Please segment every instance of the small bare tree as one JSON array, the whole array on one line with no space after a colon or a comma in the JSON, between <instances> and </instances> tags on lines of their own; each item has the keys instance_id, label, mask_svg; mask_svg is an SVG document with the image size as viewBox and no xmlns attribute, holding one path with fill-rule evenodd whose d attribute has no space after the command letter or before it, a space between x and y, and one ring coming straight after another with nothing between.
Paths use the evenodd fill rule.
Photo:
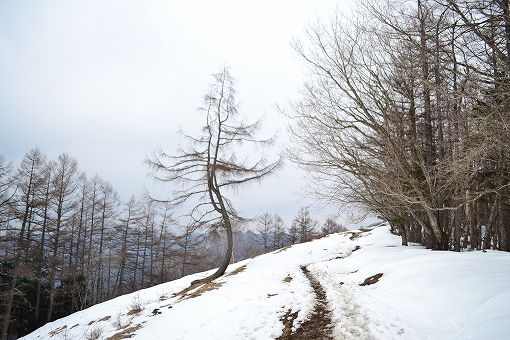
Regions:
<instances>
[{"instance_id":1,"label":"small bare tree","mask_svg":"<svg viewBox=\"0 0 510 340\"><path fill-rule=\"evenodd\" d=\"M259 234L259 242L263 247L264 254L269 251L269 247L271 243L271 236L272 238L271 232L273 228L273 222L274 224L273 218L269 213L265 212L265 213L258 217L257 231Z\"/></svg>"},{"instance_id":2,"label":"small bare tree","mask_svg":"<svg viewBox=\"0 0 510 340\"><path fill-rule=\"evenodd\" d=\"M329 217L327 218L322 227L321 233L324 235L328 235L330 234L343 232L348 230L346 227L338 223L334 218L335 217Z\"/></svg>"},{"instance_id":3,"label":"small bare tree","mask_svg":"<svg viewBox=\"0 0 510 340\"><path fill-rule=\"evenodd\" d=\"M215 273L199 281L201 283L208 282L223 275L230 261L233 248L232 220L240 219L231 202L224 194L227 189L238 190L244 185L261 180L276 171L282 163L280 157L271 162L263 155L254 160L240 147L248 144L263 147L273 144L275 137L260 140L255 137L261 126L261 120L249 125L241 119L235 97L234 80L225 66L219 73L214 75L215 80L205 98L202 110L205 114L206 123L198 137L193 137L182 133L189 144L180 148L176 156L170 155L159 149L146 159L152 178L158 183L182 184L181 189L175 189L172 197L167 201L176 206L192 203L193 207L188 215L193 223L199 226L206 226L224 229L227 235L227 247L222 263ZM240 157L244 153L244 157Z\"/></svg>"},{"instance_id":4,"label":"small bare tree","mask_svg":"<svg viewBox=\"0 0 510 340\"><path fill-rule=\"evenodd\" d=\"M310 237L317 235L317 230L318 222L310 216L309 207L301 207L291 224L297 228L297 233L299 236L299 241L302 243L310 240Z\"/></svg>"}]
</instances>

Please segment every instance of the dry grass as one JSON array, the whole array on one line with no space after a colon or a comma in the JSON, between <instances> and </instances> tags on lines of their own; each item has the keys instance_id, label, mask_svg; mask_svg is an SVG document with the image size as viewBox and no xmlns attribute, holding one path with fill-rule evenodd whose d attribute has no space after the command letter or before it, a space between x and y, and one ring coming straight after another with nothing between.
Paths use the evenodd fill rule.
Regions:
<instances>
[{"instance_id":1,"label":"dry grass","mask_svg":"<svg viewBox=\"0 0 510 340\"><path fill-rule=\"evenodd\" d=\"M314 235L306 237L303 241L302 243L305 243L310 242L314 240L320 239L326 236L327 235L319 234L318 235Z\"/></svg>"},{"instance_id":2,"label":"dry grass","mask_svg":"<svg viewBox=\"0 0 510 340\"><path fill-rule=\"evenodd\" d=\"M275 254L277 254L285 251L291 248L292 246L293 245L288 245L290 246L287 246L283 248L282 248L275 252Z\"/></svg>"},{"instance_id":3,"label":"dry grass","mask_svg":"<svg viewBox=\"0 0 510 340\"><path fill-rule=\"evenodd\" d=\"M195 298L199 296L208 291L218 289L225 283L221 282L215 282L211 281L206 283L195 283L188 287L176 293L172 294L172 298L180 297L176 303L186 299ZM225 275L225 277L228 277L236 275L247 269L246 264L240 267ZM171 305L171 304L160 307L161 308Z\"/></svg>"},{"instance_id":4,"label":"dry grass","mask_svg":"<svg viewBox=\"0 0 510 340\"><path fill-rule=\"evenodd\" d=\"M106 340L119 340L133 337L135 334L133 333L142 327L142 325L140 324L139 324L126 328L120 332L117 333L112 336L107 338Z\"/></svg>"},{"instance_id":5,"label":"dry grass","mask_svg":"<svg viewBox=\"0 0 510 340\"><path fill-rule=\"evenodd\" d=\"M86 333L85 338L87 340L96 340L100 338L103 333L103 328L98 326L95 326Z\"/></svg>"},{"instance_id":6,"label":"dry grass","mask_svg":"<svg viewBox=\"0 0 510 340\"><path fill-rule=\"evenodd\" d=\"M135 315L139 314L142 310L141 308L134 308L130 310L130 312L129 310L127 314L128 316Z\"/></svg>"},{"instance_id":7,"label":"dry grass","mask_svg":"<svg viewBox=\"0 0 510 340\"><path fill-rule=\"evenodd\" d=\"M279 340L289 339L292 334L292 329L294 320L298 317L298 312L292 313L292 309L289 309L280 320L283 324L284 326L283 333L281 337L277 338Z\"/></svg>"},{"instance_id":8,"label":"dry grass","mask_svg":"<svg viewBox=\"0 0 510 340\"><path fill-rule=\"evenodd\" d=\"M361 232L348 232L345 234L351 235L350 238L351 241L353 241L361 237Z\"/></svg>"},{"instance_id":9,"label":"dry grass","mask_svg":"<svg viewBox=\"0 0 510 340\"><path fill-rule=\"evenodd\" d=\"M180 300L183 300L197 297L208 291L218 289L224 284L222 283L211 282L207 283L202 285L202 286L188 294L183 295Z\"/></svg>"},{"instance_id":10,"label":"dry grass","mask_svg":"<svg viewBox=\"0 0 510 340\"><path fill-rule=\"evenodd\" d=\"M134 297L133 298L129 307L130 309L128 313L127 314L128 316L132 315L136 315L140 313L143 309L142 302L139 296L138 295Z\"/></svg>"},{"instance_id":11,"label":"dry grass","mask_svg":"<svg viewBox=\"0 0 510 340\"><path fill-rule=\"evenodd\" d=\"M101 319L96 322L99 322L108 321L111 317L112 316L106 316Z\"/></svg>"},{"instance_id":12,"label":"dry grass","mask_svg":"<svg viewBox=\"0 0 510 340\"><path fill-rule=\"evenodd\" d=\"M50 337L52 337L60 333L66 329L67 327L67 325L65 325L63 326L51 331L48 333Z\"/></svg>"},{"instance_id":13,"label":"dry grass","mask_svg":"<svg viewBox=\"0 0 510 340\"><path fill-rule=\"evenodd\" d=\"M239 273L244 271L246 269L246 265L244 265L238 268L226 275L226 277L234 276L235 275Z\"/></svg>"},{"instance_id":14,"label":"dry grass","mask_svg":"<svg viewBox=\"0 0 510 340\"><path fill-rule=\"evenodd\" d=\"M70 329L72 329L79 326L79 322L78 324L73 325Z\"/></svg>"},{"instance_id":15,"label":"dry grass","mask_svg":"<svg viewBox=\"0 0 510 340\"><path fill-rule=\"evenodd\" d=\"M130 325L129 324L124 322L123 314L119 313L112 319L111 323L113 327L115 327L116 330L120 330Z\"/></svg>"}]
</instances>

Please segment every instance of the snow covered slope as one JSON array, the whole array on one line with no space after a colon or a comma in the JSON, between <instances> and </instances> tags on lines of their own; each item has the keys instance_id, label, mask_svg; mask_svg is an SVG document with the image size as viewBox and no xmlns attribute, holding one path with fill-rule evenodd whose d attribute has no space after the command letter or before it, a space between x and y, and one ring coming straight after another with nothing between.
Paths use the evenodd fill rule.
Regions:
<instances>
[{"instance_id":1,"label":"snow covered slope","mask_svg":"<svg viewBox=\"0 0 510 340\"><path fill-rule=\"evenodd\" d=\"M121 339L127 337L144 340L167 339L274 339L282 336L286 324L285 334L309 327L305 321L313 314L321 318L328 317L327 326L321 328L329 338L338 339L510 339L510 253L492 251L455 253L426 250L419 246L401 247L399 237L390 234L388 226L382 225L370 230L337 234L231 265L228 269L229 274L209 285L176 294L189 286L192 281L208 274L201 273L114 299L48 324L22 339ZM313 312L322 303L328 311L326 316ZM326 294L323 298L317 292L318 286Z\"/></svg>"}]
</instances>

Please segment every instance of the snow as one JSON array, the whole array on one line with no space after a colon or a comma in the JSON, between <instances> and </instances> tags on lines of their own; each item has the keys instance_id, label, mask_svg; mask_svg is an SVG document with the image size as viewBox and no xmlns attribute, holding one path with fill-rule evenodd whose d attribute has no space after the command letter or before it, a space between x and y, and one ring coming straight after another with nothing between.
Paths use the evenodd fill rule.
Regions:
<instances>
[{"instance_id":1,"label":"snow","mask_svg":"<svg viewBox=\"0 0 510 340\"><path fill-rule=\"evenodd\" d=\"M428 250L418 245L400 246L400 237L390 234L388 226L382 225L365 231L353 231L333 235L230 265L225 276L217 280L215 289L203 292L200 296L183 299L173 294L189 286L192 281L208 273L197 274L111 300L50 323L28 335L22 339L106 339L122 331L118 325L142 326L132 332L134 339L146 340L165 339L273 339L282 335L283 327L281 319L287 310L300 311L292 328L297 329L309 316L315 305L315 294L301 268L305 265L325 289L334 326L333 337L340 339L508 339L510 327L510 253L494 251L449 252ZM359 286L365 279L379 273L384 275L372 285ZM144 308L138 315L126 315L138 303ZM154 308L159 308L161 314L152 315Z\"/></svg>"}]
</instances>

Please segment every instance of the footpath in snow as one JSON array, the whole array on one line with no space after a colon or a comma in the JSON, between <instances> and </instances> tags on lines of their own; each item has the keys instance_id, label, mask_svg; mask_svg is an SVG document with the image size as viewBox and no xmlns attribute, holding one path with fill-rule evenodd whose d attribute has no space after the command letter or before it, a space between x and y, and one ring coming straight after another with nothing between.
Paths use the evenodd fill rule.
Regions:
<instances>
[{"instance_id":1,"label":"footpath in snow","mask_svg":"<svg viewBox=\"0 0 510 340\"><path fill-rule=\"evenodd\" d=\"M205 277L208 273L197 274L111 300L43 326L22 339L50 339L81 340L130 338L144 340L169 339L262 339L292 339L306 328L315 327L324 332L323 339L508 339L510 327L510 253L491 251L484 252L478 251L459 253L427 250L418 245L406 247L400 246L400 238L390 233L388 226L383 225L369 230L345 232L284 249L231 265L227 271L227 275L207 285L184 291L194 279ZM310 326L314 314L317 326Z\"/></svg>"}]
</instances>

